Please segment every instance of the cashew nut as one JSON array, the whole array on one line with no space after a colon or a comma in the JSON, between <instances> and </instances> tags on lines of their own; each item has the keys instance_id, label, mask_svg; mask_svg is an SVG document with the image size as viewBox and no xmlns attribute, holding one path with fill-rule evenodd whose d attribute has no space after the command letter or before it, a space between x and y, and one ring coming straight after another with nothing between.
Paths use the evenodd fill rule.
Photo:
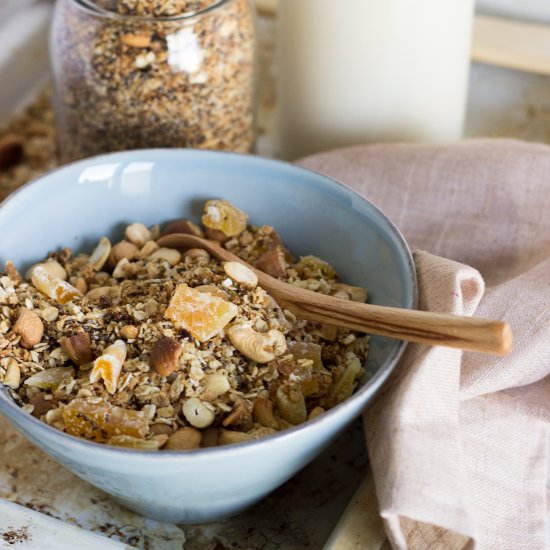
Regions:
<instances>
[{"instance_id":1,"label":"cashew nut","mask_svg":"<svg viewBox=\"0 0 550 550\"><path fill-rule=\"evenodd\" d=\"M254 330L248 322L240 322L232 325L226 329L226 333L233 346L244 355L248 358L260 364L267 363L286 352L287 347L285 336L279 330L271 330L265 333L260 333Z\"/></svg>"}]
</instances>

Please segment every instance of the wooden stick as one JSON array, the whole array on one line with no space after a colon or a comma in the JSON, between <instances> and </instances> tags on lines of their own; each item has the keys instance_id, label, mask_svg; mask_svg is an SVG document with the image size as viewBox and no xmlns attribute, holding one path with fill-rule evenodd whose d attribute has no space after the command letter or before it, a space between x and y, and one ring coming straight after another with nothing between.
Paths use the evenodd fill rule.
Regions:
<instances>
[{"instance_id":1,"label":"wooden stick","mask_svg":"<svg viewBox=\"0 0 550 550\"><path fill-rule=\"evenodd\" d=\"M371 473L369 472L351 500L322 550L381 550L384 546L386 538L383 522L379 513L379 506Z\"/></svg>"},{"instance_id":2,"label":"wooden stick","mask_svg":"<svg viewBox=\"0 0 550 550\"><path fill-rule=\"evenodd\" d=\"M550 75L550 25L532 23L489 16L477 15L475 19L472 50L472 59L478 62L546 75Z\"/></svg>"},{"instance_id":3,"label":"wooden stick","mask_svg":"<svg viewBox=\"0 0 550 550\"><path fill-rule=\"evenodd\" d=\"M307 320L408 341L431 345L438 345L462 349L503 355L508 353L512 346L512 335L510 327L505 322L475 318L359 303L306 290L284 282L254 268L215 242L184 234L171 234L160 238L157 242L160 246L184 250L191 248L203 248L219 260L239 262L247 266L255 272L262 287L269 292L281 307L288 309L298 317Z\"/></svg>"}]
</instances>

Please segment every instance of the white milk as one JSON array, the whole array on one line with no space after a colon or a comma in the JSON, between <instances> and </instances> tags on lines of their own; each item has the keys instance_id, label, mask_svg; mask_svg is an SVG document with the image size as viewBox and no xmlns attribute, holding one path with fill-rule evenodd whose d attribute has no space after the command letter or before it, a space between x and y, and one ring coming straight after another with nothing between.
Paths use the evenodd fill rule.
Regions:
<instances>
[{"instance_id":1,"label":"white milk","mask_svg":"<svg viewBox=\"0 0 550 550\"><path fill-rule=\"evenodd\" d=\"M278 66L279 74L279 98L282 156L292 158L344 145L377 141L426 141L445 142L461 139L466 97L473 4L472 0L279 0Z\"/></svg>"}]
</instances>

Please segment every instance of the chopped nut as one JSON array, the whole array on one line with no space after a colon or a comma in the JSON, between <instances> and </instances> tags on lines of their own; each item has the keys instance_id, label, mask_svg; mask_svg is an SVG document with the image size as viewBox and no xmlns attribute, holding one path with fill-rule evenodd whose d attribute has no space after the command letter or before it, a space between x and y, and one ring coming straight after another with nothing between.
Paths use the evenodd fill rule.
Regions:
<instances>
[{"instance_id":1,"label":"chopped nut","mask_svg":"<svg viewBox=\"0 0 550 550\"><path fill-rule=\"evenodd\" d=\"M246 288L253 289L258 285L258 277L251 269L239 262L225 262L223 266L225 273L234 281L242 285Z\"/></svg>"},{"instance_id":2,"label":"chopped nut","mask_svg":"<svg viewBox=\"0 0 550 550\"><path fill-rule=\"evenodd\" d=\"M171 266L175 266L180 262L182 257L181 253L177 250L168 248L160 248L154 252L150 256L150 260L163 260L168 262Z\"/></svg>"},{"instance_id":3,"label":"chopped nut","mask_svg":"<svg viewBox=\"0 0 550 550\"><path fill-rule=\"evenodd\" d=\"M140 248L144 246L146 242L150 240L151 238L149 229L144 225L140 223L134 223L127 227L125 233L126 239L135 245Z\"/></svg>"},{"instance_id":4,"label":"chopped nut","mask_svg":"<svg viewBox=\"0 0 550 550\"><path fill-rule=\"evenodd\" d=\"M126 45L131 47L140 48L147 48L151 43L151 35L136 34L132 34L128 33L129 34L124 34L120 36L120 40Z\"/></svg>"},{"instance_id":5,"label":"chopped nut","mask_svg":"<svg viewBox=\"0 0 550 550\"><path fill-rule=\"evenodd\" d=\"M59 311L56 307L52 306L46 306L45 308L41 310L41 315L43 320L47 322L51 322L56 320L57 319L59 315Z\"/></svg>"},{"instance_id":6,"label":"chopped nut","mask_svg":"<svg viewBox=\"0 0 550 550\"><path fill-rule=\"evenodd\" d=\"M154 241L151 240L146 242L140 250L136 258L139 260L143 260L148 258L151 254L160 248L158 244Z\"/></svg>"},{"instance_id":7,"label":"chopped nut","mask_svg":"<svg viewBox=\"0 0 550 550\"><path fill-rule=\"evenodd\" d=\"M163 448L167 450L185 450L199 448L201 444L202 435L200 431L194 428L188 427L184 427L171 434L167 442Z\"/></svg>"},{"instance_id":8,"label":"chopped nut","mask_svg":"<svg viewBox=\"0 0 550 550\"><path fill-rule=\"evenodd\" d=\"M94 357L91 347L91 340L89 334L85 332L83 332L72 336L61 338L59 341L60 346L66 354L76 365L80 366L93 361Z\"/></svg>"},{"instance_id":9,"label":"chopped nut","mask_svg":"<svg viewBox=\"0 0 550 550\"><path fill-rule=\"evenodd\" d=\"M122 258L116 265L113 271L113 278L119 279L120 278L125 278L126 276L126 271L125 267L129 264L129 260L126 258Z\"/></svg>"},{"instance_id":10,"label":"chopped nut","mask_svg":"<svg viewBox=\"0 0 550 550\"><path fill-rule=\"evenodd\" d=\"M185 259L186 258L188 257L193 259L197 259L202 258L207 260L210 259L210 255L206 250L197 248L187 250L184 254Z\"/></svg>"},{"instance_id":11,"label":"chopped nut","mask_svg":"<svg viewBox=\"0 0 550 550\"><path fill-rule=\"evenodd\" d=\"M249 431L253 426L253 422L251 408L243 399L239 399L236 403L230 414L224 419L222 423L224 427L230 426L239 427L243 431Z\"/></svg>"},{"instance_id":12,"label":"chopped nut","mask_svg":"<svg viewBox=\"0 0 550 550\"><path fill-rule=\"evenodd\" d=\"M283 248L278 245L261 256L255 265L255 267L273 277L278 278L285 277L287 265L285 258L285 252Z\"/></svg>"},{"instance_id":13,"label":"chopped nut","mask_svg":"<svg viewBox=\"0 0 550 550\"><path fill-rule=\"evenodd\" d=\"M151 355L151 363L154 369L162 376L167 376L178 368L178 361L182 353L182 349L179 343L172 338L165 337L157 341L152 350Z\"/></svg>"},{"instance_id":14,"label":"chopped nut","mask_svg":"<svg viewBox=\"0 0 550 550\"><path fill-rule=\"evenodd\" d=\"M111 245L110 241L106 237L102 237L99 242L89 259L89 263L98 271L101 270L106 263L108 259L111 252Z\"/></svg>"},{"instance_id":15,"label":"chopped nut","mask_svg":"<svg viewBox=\"0 0 550 550\"><path fill-rule=\"evenodd\" d=\"M19 388L21 379L21 375L20 368L17 361L14 359L10 359L7 365L6 369L6 373L3 380L3 384L15 390Z\"/></svg>"},{"instance_id":16,"label":"chopped nut","mask_svg":"<svg viewBox=\"0 0 550 550\"><path fill-rule=\"evenodd\" d=\"M75 288L83 295L87 293L88 291L88 284L84 278L82 277L77 277L74 283Z\"/></svg>"},{"instance_id":17,"label":"chopped nut","mask_svg":"<svg viewBox=\"0 0 550 550\"><path fill-rule=\"evenodd\" d=\"M121 288L114 286L107 287L98 287L91 290L86 294L86 298L87 298L91 301L97 301L102 298L115 299L119 299L121 294Z\"/></svg>"},{"instance_id":18,"label":"chopped nut","mask_svg":"<svg viewBox=\"0 0 550 550\"><path fill-rule=\"evenodd\" d=\"M266 333L262 333L256 332L247 322L238 322L226 328L226 333L232 344L244 355L248 358L261 364L270 362L278 356L283 354L286 350L286 342L285 337L279 330L271 330Z\"/></svg>"},{"instance_id":19,"label":"chopped nut","mask_svg":"<svg viewBox=\"0 0 550 550\"><path fill-rule=\"evenodd\" d=\"M137 338L139 334L139 330L136 326L132 325L124 325L120 330L120 335L127 340L133 340Z\"/></svg>"},{"instance_id":20,"label":"chopped nut","mask_svg":"<svg viewBox=\"0 0 550 550\"><path fill-rule=\"evenodd\" d=\"M203 238L204 234L202 230L198 225L191 221L187 219L180 219L170 223L163 229L162 233L163 237L165 235L179 233L187 234Z\"/></svg>"},{"instance_id":21,"label":"chopped nut","mask_svg":"<svg viewBox=\"0 0 550 550\"><path fill-rule=\"evenodd\" d=\"M30 349L41 341L44 331L44 326L42 321L36 313L26 308L20 308L18 319L13 329L16 334L20 336L20 344L22 347Z\"/></svg>"},{"instance_id":22,"label":"chopped nut","mask_svg":"<svg viewBox=\"0 0 550 550\"><path fill-rule=\"evenodd\" d=\"M122 241L112 246L111 253L109 259L109 266L114 267L123 259L132 260L137 256L140 250L135 244L127 241Z\"/></svg>"},{"instance_id":23,"label":"chopped nut","mask_svg":"<svg viewBox=\"0 0 550 550\"><path fill-rule=\"evenodd\" d=\"M7 275L10 279L12 281L16 284L20 284L23 280L22 276L20 274L13 263L11 261L7 261L5 265L6 267L6 273Z\"/></svg>"},{"instance_id":24,"label":"chopped nut","mask_svg":"<svg viewBox=\"0 0 550 550\"><path fill-rule=\"evenodd\" d=\"M205 391L202 397L207 400L211 400L215 399L229 391L231 387L229 382L226 376L218 373L214 373L206 376L204 383Z\"/></svg>"},{"instance_id":25,"label":"chopped nut","mask_svg":"<svg viewBox=\"0 0 550 550\"><path fill-rule=\"evenodd\" d=\"M367 292L364 288L352 286L346 284L340 283L335 283L331 292L331 296L336 296L341 298L363 303L367 300Z\"/></svg>"},{"instance_id":26,"label":"chopped nut","mask_svg":"<svg viewBox=\"0 0 550 550\"><path fill-rule=\"evenodd\" d=\"M199 399L195 397L191 397L184 402L182 409L184 415L189 424L197 428L205 428L211 425L215 418L214 412L209 408Z\"/></svg>"}]
</instances>

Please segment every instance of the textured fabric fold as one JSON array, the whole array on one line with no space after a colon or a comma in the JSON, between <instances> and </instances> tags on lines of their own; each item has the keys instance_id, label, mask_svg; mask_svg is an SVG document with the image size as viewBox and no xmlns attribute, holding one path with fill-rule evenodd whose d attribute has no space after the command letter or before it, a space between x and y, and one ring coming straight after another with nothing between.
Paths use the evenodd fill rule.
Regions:
<instances>
[{"instance_id":1,"label":"textured fabric fold","mask_svg":"<svg viewBox=\"0 0 550 550\"><path fill-rule=\"evenodd\" d=\"M513 352L504 358L440 348L410 345L392 376L365 412L365 433L381 510L392 545L397 548L421 548L542 549L547 547L547 515L548 423L550 419L550 169L550 147L510 140L474 140L450 146L405 145L377 145L348 148L304 159L301 164L342 180L383 210L403 232L412 248L426 250L415 254L420 290L419 308L506 320L511 324L515 340Z\"/></svg>"}]
</instances>

